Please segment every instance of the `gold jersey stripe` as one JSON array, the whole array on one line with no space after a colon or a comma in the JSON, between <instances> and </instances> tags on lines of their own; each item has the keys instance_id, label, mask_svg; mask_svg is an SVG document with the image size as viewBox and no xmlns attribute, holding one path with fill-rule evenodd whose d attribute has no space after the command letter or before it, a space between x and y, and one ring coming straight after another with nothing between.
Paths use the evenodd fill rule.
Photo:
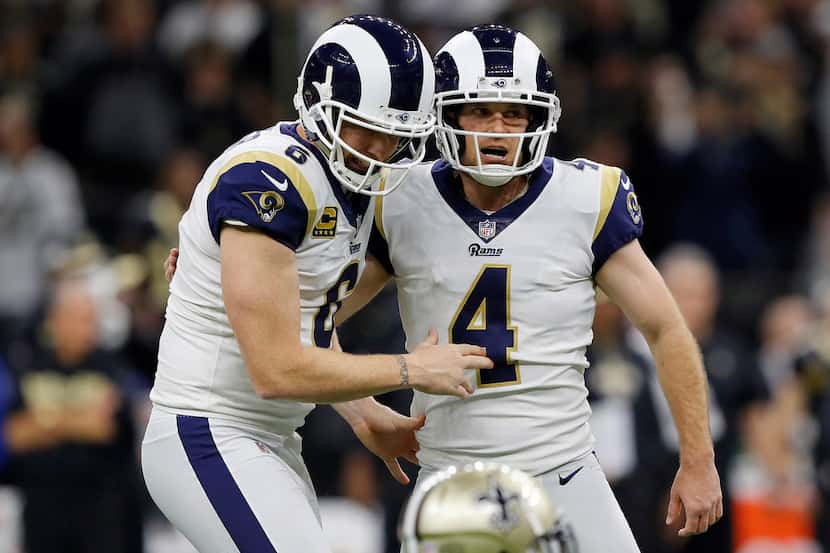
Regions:
<instances>
[{"instance_id":1,"label":"gold jersey stripe","mask_svg":"<svg viewBox=\"0 0 830 553\"><path fill-rule=\"evenodd\" d=\"M309 182L293 161L271 152L263 151L251 151L241 153L231 158L217 173L210 186L209 193L215 188L221 176L234 167L246 163L254 163L258 161L268 163L282 171L290 180L299 194L306 207L308 214L308 219L306 231L306 236L310 233L317 216L317 209L315 197Z\"/></svg>"},{"instance_id":2,"label":"gold jersey stripe","mask_svg":"<svg viewBox=\"0 0 830 553\"><path fill-rule=\"evenodd\" d=\"M375 224L382 238L386 240L385 230L383 224L382 210L384 197L382 195L374 196L375 206L375 216L374 218ZM389 175L389 170L385 169L379 183L378 191L383 191L385 188L386 180Z\"/></svg>"},{"instance_id":3,"label":"gold jersey stripe","mask_svg":"<svg viewBox=\"0 0 830 553\"><path fill-rule=\"evenodd\" d=\"M601 166L601 175L600 206L598 215L592 240L596 240L597 237L602 230L609 214L619 185L622 170L616 167Z\"/></svg>"}]
</instances>

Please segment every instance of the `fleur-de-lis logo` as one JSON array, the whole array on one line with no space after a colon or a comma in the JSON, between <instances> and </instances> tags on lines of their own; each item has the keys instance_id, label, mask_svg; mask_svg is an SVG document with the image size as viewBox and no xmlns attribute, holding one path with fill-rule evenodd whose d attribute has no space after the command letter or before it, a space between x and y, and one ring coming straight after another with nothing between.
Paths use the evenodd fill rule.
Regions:
<instances>
[{"instance_id":1,"label":"fleur-de-lis logo","mask_svg":"<svg viewBox=\"0 0 830 553\"><path fill-rule=\"evenodd\" d=\"M285 202L282 196L278 193L274 191L250 191L242 193L254 207L263 222L270 223L278 212L284 207Z\"/></svg>"},{"instance_id":2,"label":"fleur-de-lis logo","mask_svg":"<svg viewBox=\"0 0 830 553\"><path fill-rule=\"evenodd\" d=\"M491 522L501 533L508 533L517 527L519 522L519 517L517 513L518 505L520 498L518 494L511 494L506 492L496 480L489 481L489 489L487 494L479 496L478 501L492 503L498 505L498 511L492 515Z\"/></svg>"}]
</instances>

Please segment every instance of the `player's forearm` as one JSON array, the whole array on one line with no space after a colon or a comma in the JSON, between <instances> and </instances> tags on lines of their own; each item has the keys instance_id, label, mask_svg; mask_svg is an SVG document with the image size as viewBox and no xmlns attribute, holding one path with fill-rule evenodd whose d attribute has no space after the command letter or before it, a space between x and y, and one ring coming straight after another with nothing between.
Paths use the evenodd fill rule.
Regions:
<instances>
[{"instance_id":1,"label":"player's forearm","mask_svg":"<svg viewBox=\"0 0 830 553\"><path fill-rule=\"evenodd\" d=\"M345 402L402 388L401 362L394 355L355 355L312 347L299 347L293 354L280 357L272 357L270 363L251 366L251 375L258 395L268 399L286 399L319 403L330 403Z\"/></svg>"},{"instance_id":2,"label":"player's forearm","mask_svg":"<svg viewBox=\"0 0 830 553\"><path fill-rule=\"evenodd\" d=\"M706 379L701 356L697 343L683 322L679 321L661 329L653 336L649 338L649 344L653 353L661 386L669 404L679 437L681 463L692 463L705 460L712 460L713 452L708 415L708 393Z\"/></svg>"},{"instance_id":3,"label":"player's forearm","mask_svg":"<svg viewBox=\"0 0 830 553\"><path fill-rule=\"evenodd\" d=\"M332 404L332 406L345 421L352 427L363 422L377 411L380 405L374 398L370 397Z\"/></svg>"}]
</instances>

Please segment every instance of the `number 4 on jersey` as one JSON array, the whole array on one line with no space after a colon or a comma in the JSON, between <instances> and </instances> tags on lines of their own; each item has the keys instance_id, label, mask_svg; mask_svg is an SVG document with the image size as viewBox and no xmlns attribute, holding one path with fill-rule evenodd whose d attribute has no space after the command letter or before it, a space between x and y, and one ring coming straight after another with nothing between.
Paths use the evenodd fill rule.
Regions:
<instances>
[{"instance_id":1,"label":"number 4 on jersey","mask_svg":"<svg viewBox=\"0 0 830 553\"><path fill-rule=\"evenodd\" d=\"M479 387L502 386L521 382L518 365L510 360L510 353L518 347L517 328L510 326L510 265L485 265L479 273L456 312L450 324L450 343L468 343L486 347L488 356L494 361L494 369L478 370L478 383Z\"/></svg>"}]
</instances>

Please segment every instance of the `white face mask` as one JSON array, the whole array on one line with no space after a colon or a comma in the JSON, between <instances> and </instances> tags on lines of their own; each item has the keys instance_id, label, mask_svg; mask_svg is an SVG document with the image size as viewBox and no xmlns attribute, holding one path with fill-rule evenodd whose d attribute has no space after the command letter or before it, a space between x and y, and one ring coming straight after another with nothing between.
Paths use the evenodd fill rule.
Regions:
<instances>
[{"instance_id":1,"label":"white face mask","mask_svg":"<svg viewBox=\"0 0 830 553\"><path fill-rule=\"evenodd\" d=\"M343 103L331 99L331 68L328 69L325 83L314 83L321 99L310 108L306 108L299 93L295 97L295 106L300 113L301 120L311 140L319 141L322 146L332 173L346 190L366 195L385 195L395 190L403 181L410 169L422 161L426 152L426 141L435 128L435 116L431 113L395 110L391 108L379 107L373 115L359 111ZM399 140L399 147L389 159L398 161L376 160L356 150L340 137L344 122L395 137ZM347 153L367 165L366 172L360 173L349 168L346 164ZM392 179L387 181L381 190L378 185L383 173L389 173L388 169L395 169ZM302 90L303 84L300 78L298 90Z\"/></svg>"}]
</instances>

